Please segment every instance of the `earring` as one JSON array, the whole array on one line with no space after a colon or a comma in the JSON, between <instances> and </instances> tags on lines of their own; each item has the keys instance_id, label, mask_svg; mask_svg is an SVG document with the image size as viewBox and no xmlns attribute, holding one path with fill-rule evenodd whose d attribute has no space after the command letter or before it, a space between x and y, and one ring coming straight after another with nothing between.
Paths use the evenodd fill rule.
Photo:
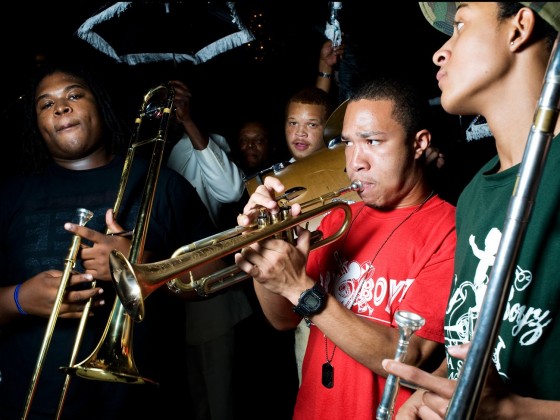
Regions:
<instances>
[{"instance_id":1,"label":"earring","mask_svg":"<svg viewBox=\"0 0 560 420\"><path fill-rule=\"evenodd\" d=\"M514 45L514 41L511 41L510 44L512 47Z\"/></svg>"}]
</instances>

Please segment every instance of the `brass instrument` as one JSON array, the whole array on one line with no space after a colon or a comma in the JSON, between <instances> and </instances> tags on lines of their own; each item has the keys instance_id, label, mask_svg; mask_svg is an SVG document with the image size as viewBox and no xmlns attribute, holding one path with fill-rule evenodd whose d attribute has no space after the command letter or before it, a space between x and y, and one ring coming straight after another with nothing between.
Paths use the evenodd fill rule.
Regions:
<instances>
[{"instance_id":1,"label":"brass instrument","mask_svg":"<svg viewBox=\"0 0 560 420\"><path fill-rule=\"evenodd\" d=\"M325 143L325 147L304 158L293 161L278 162L270 167L249 175L244 180L246 189L250 195L255 191L258 186L263 184L266 176L274 176L282 182L287 192L297 192L297 196L290 199L291 204L297 203L299 204L312 202L314 197L323 197L334 192L348 184L348 176L346 171L345 146L340 140L340 136L342 129L342 124L348 101L344 101L329 117L325 125L323 136ZM335 198L350 204L362 200L357 191L351 191L342 198ZM318 226L321 218L317 218L308 224L311 231ZM308 207L312 208L322 204L316 200L313 204L308 204Z\"/></svg>"},{"instance_id":2,"label":"brass instrument","mask_svg":"<svg viewBox=\"0 0 560 420\"><path fill-rule=\"evenodd\" d=\"M270 175L280 179L287 191L293 189L299 189L302 193L297 197L289 202L302 204L314 197L319 197L334 191L348 184L348 176L346 172L345 151L345 144L335 142L327 147L319 150L306 157L293 162L283 162L245 178L245 183L248 193L252 194L259 185L263 184L265 177ZM349 192L343 199L349 203L361 201L360 196L354 191Z\"/></svg>"},{"instance_id":3,"label":"brass instrument","mask_svg":"<svg viewBox=\"0 0 560 420\"><path fill-rule=\"evenodd\" d=\"M256 242L275 236L293 243L295 234L293 229L302 223L338 208L345 212L345 220L339 230L327 238L318 238L317 231L313 232L311 250L316 249L339 239L348 228L351 217L351 210L347 203L340 201L325 202L345 193L359 191L362 187L360 181L355 181L349 186L301 204L302 209L319 203L323 204L297 216L291 216L285 203L280 205L280 217L270 223L270 215L262 208L257 225L247 228L237 227L178 249L170 259L148 264L132 264L121 252L113 251L110 256L111 273L120 299L128 314L136 320L141 321L144 316L144 300L155 290L165 283L176 293L194 293L204 297L251 277L233 265L201 279L192 279L187 284L175 278L206 263L220 259Z\"/></svg>"},{"instance_id":4,"label":"brass instrument","mask_svg":"<svg viewBox=\"0 0 560 420\"><path fill-rule=\"evenodd\" d=\"M29 389L24 408L22 419L27 419L29 415L31 404L36 393L37 385L44 363L59 314L65 291L75 265L81 242L81 237L77 235L73 235L72 242L65 260L64 270L55 300L54 306L49 318L45 335L41 347L39 355ZM88 221L93 217L93 213L87 209L79 208L77 211L77 224L84 227Z\"/></svg>"},{"instance_id":5,"label":"brass instrument","mask_svg":"<svg viewBox=\"0 0 560 420\"><path fill-rule=\"evenodd\" d=\"M153 145L146 181L135 226L133 232L130 253L130 261L141 261L157 182L163 159L163 155L169 119L172 109L174 97L174 89L170 86L161 85L150 90L145 96L139 115L136 120L136 133L130 144L124 165L114 209L115 215L122 201L136 150L141 146ZM155 383L151 380L140 376L135 364L132 351L133 325L133 320L128 316L119 300L116 298L108 322L100 341L90 356L78 364L60 368L68 373L89 379L134 384ZM156 137L140 140L141 136L146 131L142 123L154 120L159 120Z\"/></svg>"},{"instance_id":6,"label":"brass instrument","mask_svg":"<svg viewBox=\"0 0 560 420\"><path fill-rule=\"evenodd\" d=\"M333 111L325 123L325 127L323 135L325 141L329 142L342 134L343 122L346 110L349 101L350 100L346 99Z\"/></svg>"},{"instance_id":7,"label":"brass instrument","mask_svg":"<svg viewBox=\"0 0 560 420\"><path fill-rule=\"evenodd\" d=\"M425 324L425 319L419 315L408 311L397 311L395 314L395 320L399 328L399 340L394 360L404 362L407 353L409 341L413 334ZM396 398L400 384L400 378L391 374L387 377L381 402L377 410L376 420L389 420L393 418L393 414Z\"/></svg>"}]
</instances>

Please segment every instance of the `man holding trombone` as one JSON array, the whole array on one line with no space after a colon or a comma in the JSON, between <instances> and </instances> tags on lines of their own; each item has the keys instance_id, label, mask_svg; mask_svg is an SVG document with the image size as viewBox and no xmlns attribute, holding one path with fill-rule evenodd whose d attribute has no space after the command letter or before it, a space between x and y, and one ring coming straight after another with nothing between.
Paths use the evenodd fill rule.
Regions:
<instances>
[{"instance_id":1,"label":"man holding trombone","mask_svg":"<svg viewBox=\"0 0 560 420\"><path fill-rule=\"evenodd\" d=\"M425 150L430 145L431 135L427 127L428 101L405 83L389 79L379 79L366 84L350 97L344 120L341 140L345 143L346 169L350 181L360 182L362 202L351 205L352 215L347 232L338 240L310 253L311 232L300 229L296 246L280 239L268 239L252 245L235 255L236 264L253 278L257 296L265 314L274 327L281 329L295 328L302 318L306 319L311 329L302 369L302 380L294 412L294 419L372 419L381 400L386 374L381 365L382 360L394 355L400 335L393 317L398 310L409 310L425 318L427 324L410 340L408 361L418 366L427 367L441 356L443 337L443 315L450 285L455 243L454 207L437 196L428 182L425 171ZM238 220L239 225L247 225L256 218L261 205L276 213L279 207L273 197L285 188L277 178L267 177L251 196ZM345 216L336 208L322 219L319 229L325 237L339 228ZM397 400L397 407L411 394L410 390L401 388ZM296 203L291 208L294 215L299 214L301 207Z\"/></svg>"},{"instance_id":2,"label":"man holding trombone","mask_svg":"<svg viewBox=\"0 0 560 420\"><path fill-rule=\"evenodd\" d=\"M80 345L77 362L82 361L94 348L106 326L111 304L116 297L109 270L108 255L115 248L128 255L132 241L126 234L136 226L148 163L140 158L132 164L117 214L113 214L124 165L125 131L112 110L107 94L90 74L80 67L66 63L42 64L27 96L27 113L24 161L27 165L25 173L9 179L0 189L0 265L3 273L0 280L0 419L57 418L65 376L60 367L68 366L77 335L79 320L91 298L92 307ZM137 386L76 378L70 384L61 416L70 419L105 419L157 415L169 418L165 410L181 396L177 385L168 381L181 370L179 364L169 369L169 347L180 353L180 341L173 341L173 337L181 336L183 315L181 302L175 299L167 300L161 295L151 299L148 305L165 305L150 311L149 319L138 325L134 342L125 343L124 352L130 357L135 344L141 361L139 370L153 381L160 382L160 389L147 385ZM151 210L150 225L139 253L143 260L167 258L178 247L213 234L215 230L204 206L192 186L177 173L161 167ZM52 344L40 369L33 369L59 287L64 263L72 237L69 233L81 235L82 243L75 268L62 295L58 322L51 334ZM70 223L77 208L83 207L93 212L93 217L86 227ZM28 386L34 376L40 376L35 388ZM100 364L113 362L100 359ZM26 394L34 397L26 402Z\"/></svg>"},{"instance_id":3,"label":"man holding trombone","mask_svg":"<svg viewBox=\"0 0 560 420\"><path fill-rule=\"evenodd\" d=\"M422 10L429 23L451 37L434 55L443 108L451 114L484 116L495 138L497 155L484 165L461 194L457 207L457 247L453 284L445 320L446 358L434 375L387 359L384 363L386 370L422 387L399 411L398 419L473 418L512 419L558 419L560 415L560 389L558 383L560 336L560 284L558 280L560 265L559 161L560 153L557 99L559 75L557 49L552 49L560 27L560 2L511 3L470 2L463 3L421 3ZM551 138L548 158L535 165L543 171L533 197L526 196L532 212L519 220L525 226L524 237L507 235L510 217L508 203L518 203L523 185L525 163L538 154L524 152L538 134L542 130ZM510 287L495 288L501 251L510 249L517 242L517 253L503 279L511 279ZM471 361L489 355L488 370L469 369ZM497 337L474 347L488 330L480 327L489 324ZM503 310L492 317L484 317L485 309L503 302ZM553 109L556 118L541 118ZM540 91L555 84L542 98ZM454 398L472 392L472 398ZM542 128L548 119L550 125L545 132ZM474 380L464 381L472 372ZM473 392L480 383L479 392Z\"/></svg>"}]
</instances>

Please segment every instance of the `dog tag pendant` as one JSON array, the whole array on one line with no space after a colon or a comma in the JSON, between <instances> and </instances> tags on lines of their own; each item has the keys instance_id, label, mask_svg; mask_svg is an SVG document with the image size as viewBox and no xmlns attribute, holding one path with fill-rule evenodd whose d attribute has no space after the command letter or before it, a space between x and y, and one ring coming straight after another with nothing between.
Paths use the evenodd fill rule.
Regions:
<instances>
[{"instance_id":1,"label":"dog tag pendant","mask_svg":"<svg viewBox=\"0 0 560 420\"><path fill-rule=\"evenodd\" d=\"M332 388L334 385L334 369L330 362L327 362L322 365L322 384L327 388Z\"/></svg>"}]
</instances>

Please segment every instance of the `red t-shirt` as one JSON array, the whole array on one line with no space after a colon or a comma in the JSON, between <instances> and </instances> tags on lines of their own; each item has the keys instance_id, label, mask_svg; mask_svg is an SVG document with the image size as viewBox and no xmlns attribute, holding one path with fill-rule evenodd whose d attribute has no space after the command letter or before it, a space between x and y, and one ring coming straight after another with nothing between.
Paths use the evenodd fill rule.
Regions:
<instances>
[{"instance_id":1,"label":"red t-shirt","mask_svg":"<svg viewBox=\"0 0 560 420\"><path fill-rule=\"evenodd\" d=\"M366 206L361 202L352 205L353 220L349 231L338 241L311 252L307 267L308 274L319 282L340 302L360 316L385 325L398 328L393 318L396 311L407 310L423 316L426 322L415 334L423 338L443 343L444 316L453 274L453 259L456 241L455 230L455 207L436 196L426 202L422 208L405 221L414 209L406 208L384 212ZM384 390L385 379L359 363L337 348L331 363L334 369L334 387L329 389L321 385L322 366L326 361L326 354L331 357L334 345L328 338L326 347L323 333L312 325L302 368L302 380L294 413L294 419L374 419ZM319 228L326 236L340 228L344 216L342 211L336 210L323 218ZM397 398L395 412L413 391L401 387Z\"/></svg>"}]
</instances>

